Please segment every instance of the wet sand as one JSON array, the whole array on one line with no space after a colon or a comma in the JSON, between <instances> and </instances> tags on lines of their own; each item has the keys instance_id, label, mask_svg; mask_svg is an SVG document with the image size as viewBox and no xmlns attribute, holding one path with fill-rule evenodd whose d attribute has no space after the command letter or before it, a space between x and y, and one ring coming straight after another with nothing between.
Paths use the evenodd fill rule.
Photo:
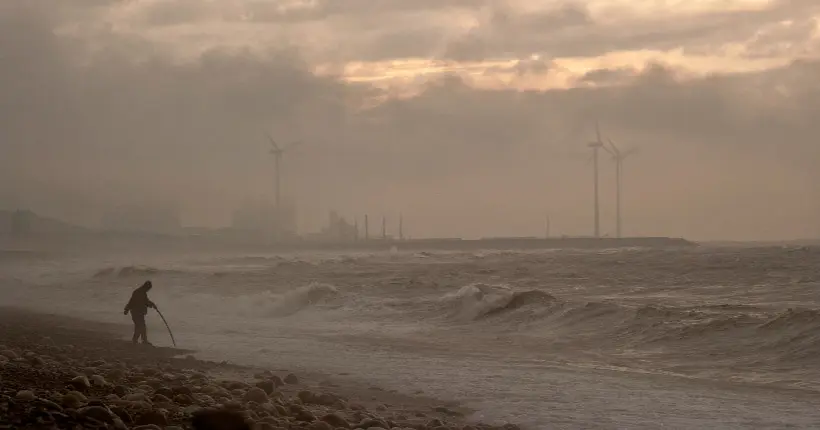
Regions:
<instances>
[{"instance_id":1,"label":"wet sand","mask_svg":"<svg viewBox=\"0 0 820 430\"><path fill-rule=\"evenodd\" d=\"M192 351L160 347L135 346L123 339L129 335L131 327L93 322L8 308L0 308L0 428L119 428L149 429L204 428L202 419L214 411L232 411L241 416L248 428L261 429L380 429L517 429L514 425L499 427L467 422L464 417L471 412L456 405L428 398L406 396L346 380L342 383L317 374L297 375L278 369L260 369L199 360L190 355ZM244 428L238 424L224 424L220 429Z\"/></svg>"}]
</instances>

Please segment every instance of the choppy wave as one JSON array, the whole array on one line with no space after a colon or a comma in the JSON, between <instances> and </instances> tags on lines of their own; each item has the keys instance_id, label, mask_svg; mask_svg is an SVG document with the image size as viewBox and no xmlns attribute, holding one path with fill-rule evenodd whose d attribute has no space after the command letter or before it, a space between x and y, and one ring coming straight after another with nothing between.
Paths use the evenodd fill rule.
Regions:
<instances>
[{"instance_id":1,"label":"choppy wave","mask_svg":"<svg viewBox=\"0 0 820 430\"><path fill-rule=\"evenodd\" d=\"M125 266L123 267L109 267L101 269L94 273L93 278L132 278L156 276L166 274L176 273L179 271L164 269L160 269L148 266Z\"/></svg>"},{"instance_id":2,"label":"choppy wave","mask_svg":"<svg viewBox=\"0 0 820 430\"><path fill-rule=\"evenodd\" d=\"M478 284L466 285L442 296L439 300L443 305L446 319L460 324L475 324L475 332L526 334L560 342L563 347L585 350L592 348L610 350L614 355L627 348L633 354L644 352L646 358L659 355L689 357L695 352L714 359L727 360L729 364L797 365L820 355L820 309L791 309L780 311L755 305L729 304L708 304L701 306L642 305L634 306L605 301L578 302L559 298L541 290L520 290L504 285Z\"/></svg>"},{"instance_id":3,"label":"choppy wave","mask_svg":"<svg viewBox=\"0 0 820 430\"><path fill-rule=\"evenodd\" d=\"M339 294L339 290L334 285L319 283L312 283L281 293L268 290L245 295L229 296L209 292L189 293L181 298L189 307L209 309L216 313L231 315L241 315L262 318L284 317L293 315L322 302L329 297Z\"/></svg>"},{"instance_id":4,"label":"choppy wave","mask_svg":"<svg viewBox=\"0 0 820 430\"><path fill-rule=\"evenodd\" d=\"M0 262L5 262L28 261L48 258L50 254L42 251L24 250L0 249Z\"/></svg>"}]
</instances>

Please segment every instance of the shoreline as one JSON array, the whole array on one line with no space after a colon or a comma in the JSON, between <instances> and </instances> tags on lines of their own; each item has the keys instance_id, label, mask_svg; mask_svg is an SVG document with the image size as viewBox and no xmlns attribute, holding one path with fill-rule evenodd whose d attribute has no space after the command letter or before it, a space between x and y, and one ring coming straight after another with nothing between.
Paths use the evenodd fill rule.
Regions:
<instances>
[{"instance_id":1,"label":"shoreline","mask_svg":"<svg viewBox=\"0 0 820 430\"><path fill-rule=\"evenodd\" d=\"M546 238L528 237L507 237L472 239L452 238L409 239L379 238L352 240L322 240L306 239L275 241L254 236L214 235L174 235L123 233L90 232L85 234L32 233L25 236L12 236L0 234L0 239L4 239L6 258L34 258L38 253L84 249L106 250L126 253L135 249L169 252L220 251L263 253L320 252L388 252L392 250L415 252L458 252L503 251L518 252L560 250L593 250L635 248L662 249L695 248L700 244L682 238L668 237L563 237L559 236Z\"/></svg>"},{"instance_id":2,"label":"shoreline","mask_svg":"<svg viewBox=\"0 0 820 430\"><path fill-rule=\"evenodd\" d=\"M162 347L135 346L122 337L132 329L125 325L101 323L14 308L0 308L0 427L12 425L18 428L72 428L79 424L87 428L190 429L195 416L205 411L230 410L242 415L256 429L363 429L472 430L518 429L516 425L494 426L469 421L472 411L457 404L420 396L410 396L351 381L334 381L334 377L311 372L295 375L284 370L270 370L222 362L203 361L194 357L195 351Z\"/></svg>"}]
</instances>

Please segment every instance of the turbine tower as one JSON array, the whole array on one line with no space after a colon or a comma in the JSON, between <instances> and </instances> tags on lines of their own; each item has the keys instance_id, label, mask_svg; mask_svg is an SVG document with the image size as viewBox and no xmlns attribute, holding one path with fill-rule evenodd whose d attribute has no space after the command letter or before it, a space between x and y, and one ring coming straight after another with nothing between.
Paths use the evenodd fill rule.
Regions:
<instances>
[{"instance_id":1,"label":"turbine tower","mask_svg":"<svg viewBox=\"0 0 820 430\"><path fill-rule=\"evenodd\" d=\"M629 156L637 152L637 148L632 148L622 152L614 143L611 139L607 139L610 147L604 147L612 156L615 163L616 171L616 237L621 239L622 235L621 195L622 191L622 173L623 161Z\"/></svg>"},{"instance_id":2,"label":"turbine tower","mask_svg":"<svg viewBox=\"0 0 820 430\"><path fill-rule=\"evenodd\" d=\"M545 217L545 239L549 239L551 236L551 218L548 213Z\"/></svg>"},{"instance_id":3,"label":"turbine tower","mask_svg":"<svg viewBox=\"0 0 820 430\"><path fill-rule=\"evenodd\" d=\"M290 150L301 142L294 142L284 147L280 147L276 141L274 140L272 136L268 135L272 147L270 153L274 155L275 167L275 209L278 217L280 213L281 193L281 163L282 157L285 152Z\"/></svg>"},{"instance_id":4,"label":"turbine tower","mask_svg":"<svg viewBox=\"0 0 820 430\"><path fill-rule=\"evenodd\" d=\"M594 238L600 238L600 221L599 198L599 180L598 157L599 150L605 147L601 140L599 125L596 120L596 141L588 143L588 147L592 148L593 152L592 158L594 166Z\"/></svg>"}]
</instances>

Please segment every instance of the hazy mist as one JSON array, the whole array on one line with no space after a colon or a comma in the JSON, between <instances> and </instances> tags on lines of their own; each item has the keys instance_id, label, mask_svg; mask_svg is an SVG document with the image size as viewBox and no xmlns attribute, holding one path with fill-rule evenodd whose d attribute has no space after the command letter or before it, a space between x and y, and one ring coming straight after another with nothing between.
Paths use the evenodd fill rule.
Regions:
<instances>
[{"instance_id":1,"label":"hazy mist","mask_svg":"<svg viewBox=\"0 0 820 430\"><path fill-rule=\"evenodd\" d=\"M592 170L586 143L594 138L594 121L599 118L604 135L622 147L641 149L624 163L624 232L629 235L666 235L700 239L759 239L820 237L820 4L813 0L715 2L715 8L675 13L647 8L643 14L628 9L630 2L424 1L203 1L5 0L0 3L0 209L22 208L94 227L106 211L121 204L170 204L178 207L187 226L217 226L229 223L231 212L247 200L273 198L273 165L265 135L268 131L284 143L300 139L306 143L285 155L283 190L297 201L302 232L319 228L332 208L349 217L386 214L391 229L402 212L410 236L543 235L545 214L552 216L552 234L590 234L592 230ZM601 157L602 232L614 234L614 166L609 157ZM448 66L443 74L409 70L398 60L430 58ZM411 73L410 79L369 81L353 75ZM545 89L521 89L541 79ZM384 69L384 60L397 60L392 70Z\"/></svg>"}]
</instances>

